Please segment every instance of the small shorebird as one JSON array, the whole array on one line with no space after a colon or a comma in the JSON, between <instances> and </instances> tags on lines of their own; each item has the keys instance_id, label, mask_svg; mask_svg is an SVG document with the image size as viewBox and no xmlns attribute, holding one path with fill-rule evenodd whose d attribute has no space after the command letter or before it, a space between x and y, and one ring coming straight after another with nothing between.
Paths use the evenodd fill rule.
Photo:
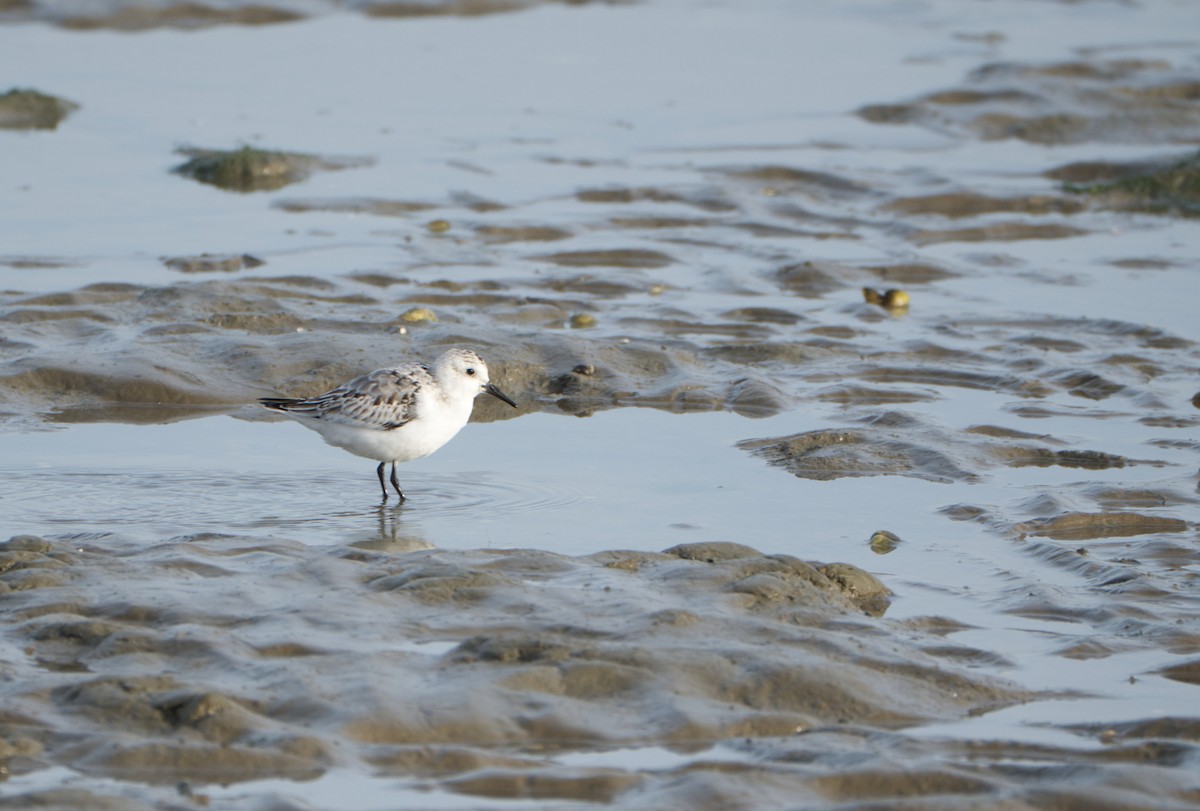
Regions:
<instances>
[{"instance_id":1,"label":"small shorebird","mask_svg":"<svg viewBox=\"0 0 1200 811\"><path fill-rule=\"evenodd\" d=\"M457 434L470 418L475 397L485 392L516 408L516 403L490 382L487 366L480 356L471 350L450 349L431 364L409 363L364 374L326 393L309 398L263 398L258 401L266 408L284 413L316 432L329 444L359 456L379 461L377 473L385 502L389 498L384 476L385 465L391 463L390 481L402 503L405 499L397 480L396 464L430 455Z\"/></svg>"}]
</instances>

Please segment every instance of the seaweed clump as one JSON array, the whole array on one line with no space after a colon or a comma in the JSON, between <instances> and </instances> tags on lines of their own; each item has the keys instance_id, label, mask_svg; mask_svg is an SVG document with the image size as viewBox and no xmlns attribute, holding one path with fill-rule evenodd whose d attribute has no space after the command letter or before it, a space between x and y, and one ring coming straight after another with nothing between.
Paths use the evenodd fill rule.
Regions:
<instances>
[{"instance_id":1,"label":"seaweed clump","mask_svg":"<svg viewBox=\"0 0 1200 811\"><path fill-rule=\"evenodd\" d=\"M31 89L22 89L14 88L0 96L0 128L11 129L45 129L54 130L62 120L79 107L76 103Z\"/></svg>"},{"instance_id":2,"label":"seaweed clump","mask_svg":"<svg viewBox=\"0 0 1200 811\"><path fill-rule=\"evenodd\" d=\"M229 191L246 192L275 190L306 179L314 170L335 170L363 164L368 161L352 159L330 159L306 154L262 149L248 146L233 150L183 148L178 151L190 159L172 170L176 173Z\"/></svg>"},{"instance_id":3,"label":"seaweed clump","mask_svg":"<svg viewBox=\"0 0 1200 811\"><path fill-rule=\"evenodd\" d=\"M1110 177L1089 182L1065 182L1063 187L1066 192L1094 197L1115 208L1153 213L1179 214L1191 217L1200 216L1200 152L1185 159L1166 166L1148 166L1144 164L1126 167L1103 165L1095 167L1095 173L1106 172ZM1064 177L1088 175L1087 168L1075 164L1055 171Z\"/></svg>"}]
</instances>

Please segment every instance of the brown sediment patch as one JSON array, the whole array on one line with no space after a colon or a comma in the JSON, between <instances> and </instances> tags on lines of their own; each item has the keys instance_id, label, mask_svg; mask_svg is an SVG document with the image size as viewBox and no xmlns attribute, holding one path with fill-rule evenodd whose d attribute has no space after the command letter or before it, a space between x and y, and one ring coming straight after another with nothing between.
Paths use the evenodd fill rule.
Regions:
<instances>
[{"instance_id":1,"label":"brown sediment patch","mask_svg":"<svg viewBox=\"0 0 1200 811\"><path fill-rule=\"evenodd\" d=\"M543 765L545 761L533 757L525 758L509 755L488 748L454 744L446 745L419 744L415 745L383 745L366 750L363 757L377 770L384 775L411 775L437 777L494 769L534 769Z\"/></svg>"},{"instance_id":2,"label":"brown sediment patch","mask_svg":"<svg viewBox=\"0 0 1200 811\"><path fill-rule=\"evenodd\" d=\"M1074 396L1097 401L1105 399L1124 390L1125 386L1114 381L1109 380L1089 370L1077 370L1073 369L1061 373L1054 379L1055 383Z\"/></svg>"},{"instance_id":3,"label":"brown sediment patch","mask_svg":"<svg viewBox=\"0 0 1200 811\"><path fill-rule=\"evenodd\" d=\"M411 771L445 779L449 789L489 796L567 798L592 790L615 796L646 779L625 769L546 770L545 752L637 745L711 745L718 741L849 722L891 729L934 718L958 718L1029 697L1009 684L949 667L946 658L921 652L915 627L898 637L875 617L887 610L889 592L878 579L853 565L811 563L726 541L683 545L658 553L615 551L577 558L530 550L422 551L397 555L279 543L266 550L228 536L195 535L135 548L96 538L84 546L24 536L0 545L0 554L27 565L53 562L63 577L37 590L8 591L0 620L36 660L58 663L52 688L43 684L45 669L7 678L5 696L46 723L26 728L24 748L52 764L139 782L227 783L268 777L313 778L336 761L370 763L393 774ZM178 560L201 560L220 559L223 575L199 578ZM413 638L440 642L432 653L411 652ZM279 598L290 610L262 611ZM113 602L112 583L123 583L120 602ZM7 583L22 571L11 567L0 579ZM88 672L120 665L120 675Z\"/></svg>"},{"instance_id":4,"label":"brown sediment patch","mask_svg":"<svg viewBox=\"0 0 1200 811\"><path fill-rule=\"evenodd\" d=\"M861 374L864 381L928 385L939 387L961 388L992 391L999 390L1026 397L1044 396L1052 390L1039 381L1010 375L943 368L932 366L900 367L878 366L863 370Z\"/></svg>"},{"instance_id":5,"label":"brown sediment patch","mask_svg":"<svg viewBox=\"0 0 1200 811\"><path fill-rule=\"evenodd\" d=\"M273 206L287 212L296 213L321 212L360 214L379 216L401 217L438 208L437 204L425 202L374 198L333 198L331 199L291 199L273 202Z\"/></svg>"},{"instance_id":6,"label":"brown sediment patch","mask_svg":"<svg viewBox=\"0 0 1200 811\"><path fill-rule=\"evenodd\" d=\"M665 267L675 262L674 257L656 250L626 248L621 249L586 250L568 251L538 255L531 258L566 267L593 267L638 268L652 269Z\"/></svg>"},{"instance_id":7,"label":"brown sediment patch","mask_svg":"<svg viewBox=\"0 0 1200 811\"><path fill-rule=\"evenodd\" d=\"M226 784L270 779L311 780L325 772L327 765L303 752L294 754L284 751L267 751L261 745L249 746L212 745L157 741L143 744L124 744L115 742L95 747L72 761L72 767L81 771L102 774L118 779L152 783L176 784L182 781L204 784L211 783Z\"/></svg>"},{"instance_id":8,"label":"brown sediment patch","mask_svg":"<svg viewBox=\"0 0 1200 811\"><path fill-rule=\"evenodd\" d=\"M960 276L962 274L940 266L918 262L899 263L864 266L864 270L889 283L910 285L917 284L924 284Z\"/></svg>"},{"instance_id":9,"label":"brown sediment patch","mask_svg":"<svg viewBox=\"0 0 1200 811\"><path fill-rule=\"evenodd\" d=\"M484 241L495 244L504 244L518 242L539 242L556 241L569 238L573 235L567 229L551 226L510 226L488 225L476 228L476 232Z\"/></svg>"},{"instance_id":10,"label":"brown sediment patch","mask_svg":"<svg viewBox=\"0 0 1200 811\"><path fill-rule=\"evenodd\" d=\"M1176 740L1200 742L1200 718L1173 716L1166 716L1158 718L1120 722L1111 724L1092 724L1072 726L1072 730L1098 739L1105 743L1143 739Z\"/></svg>"},{"instance_id":11,"label":"brown sediment patch","mask_svg":"<svg viewBox=\"0 0 1200 811\"><path fill-rule=\"evenodd\" d=\"M204 318L204 324L223 330L233 330L266 335L295 331L306 324L306 320L289 313L214 313Z\"/></svg>"},{"instance_id":12,"label":"brown sediment patch","mask_svg":"<svg viewBox=\"0 0 1200 811\"><path fill-rule=\"evenodd\" d=\"M53 130L70 114L79 108L79 104L31 89L18 89L14 88L0 95L0 129L44 129Z\"/></svg>"},{"instance_id":13,"label":"brown sediment patch","mask_svg":"<svg viewBox=\"0 0 1200 811\"><path fill-rule=\"evenodd\" d=\"M849 341L864 335L863 331L850 326L840 325L831 325L827 326L817 326L806 330L806 334L842 341ZM821 343L827 347L830 343L826 341Z\"/></svg>"},{"instance_id":14,"label":"brown sediment patch","mask_svg":"<svg viewBox=\"0 0 1200 811\"><path fill-rule=\"evenodd\" d=\"M0 266L21 270L36 270L66 268L79 266L79 261L52 257L26 256L10 256L0 256Z\"/></svg>"},{"instance_id":15,"label":"brown sediment patch","mask_svg":"<svg viewBox=\"0 0 1200 811\"><path fill-rule=\"evenodd\" d=\"M583 362L576 363L568 370L543 378L544 372L537 367L519 367L518 379L532 374L531 384L540 387L544 399L550 398L559 409L570 413L585 414L616 405L638 405L678 412L696 412L728 410L750 417L761 417L781 412L789 401L788 397L769 382L752 377L740 376L732 380L721 378L702 386L691 373L691 364L686 358L677 359L670 353L662 354L646 349L626 350L585 353L575 356ZM633 383L637 388L626 388Z\"/></svg>"},{"instance_id":16,"label":"brown sediment patch","mask_svg":"<svg viewBox=\"0 0 1200 811\"><path fill-rule=\"evenodd\" d=\"M624 326L647 327L656 332L667 335L718 335L751 340L768 338L776 332L772 327L751 323L705 323L682 318L646 318L626 317L618 320Z\"/></svg>"},{"instance_id":17,"label":"brown sediment patch","mask_svg":"<svg viewBox=\"0 0 1200 811\"><path fill-rule=\"evenodd\" d=\"M1083 186L1108 183L1151 173L1164 167L1162 163L1149 161L1131 162L1083 161L1058 166L1045 171L1043 175L1047 178L1058 181L1069 187Z\"/></svg>"},{"instance_id":18,"label":"brown sediment patch","mask_svg":"<svg viewBox=\"0 0 1200 811\"><path fill-rule=\"evenodd\" d=\"M442 307L457 306L484 308L501 312L527 304L553 304L546 300L534 300L520 295L495 292L452 292L444 293L415 291L405 296L405 303L417 303ZM446 289L439 286L430 285L436 289Z\"/></svg>"},{"instance_id":19,"label":"brown sediment patch","mask_svg":"<svg viewBox=\"0 0 1200 811\"><path fill-rule=\"evenodd\" d=\"M828 197L860 196L872 193L870 187L832 173L783 165L765 165L756 167L727 169L722 172L735 181L758 184L766 188L768 194L799 193Z\"/></svg>"},{"instance_id":20,"label":"brown sediment patch","mask_svg":"<svg viewBox=\"0 0 1200 811\"><path fill-rule=\"evenodd\" d=\"M977 425L965 429L966 433L1001 439L1029 439L1052 443L1059 442L1047 434L1037 434L995 425Z\"/></svg>"},{"instance_id":21,"label":"brown sediment patch","mask_svg":"<svg viewBox=\"0 0 1200 811\"><path fill-rule=\"evenodd\" d=\"M1045 350L1068 353L1083 351L1087 349L1086 345L1077 341L1066 338L1056 336L1036 335L1018 336L1013 342L1023 345Z\"/></svg>"},{"instance_id":22,"label":"brown sediment patch","mask_svg":"<svg viewBox=\"0 0 1200 811\"><path fill-rule=\"evenodd\" d=\"M570 316L569 307L547 302L531 302L516 305L495 313L494 317L499 323L555 327L562 327L566 325Z\"/></svg>"},{"instance_id":23,"label":"brown sediment patch","mask_svg":"<svg viewBox=\"0 0 1200 811\"><path fill-rule=\"evenodd\" d=\"M883 124L915 124L990 140L1014 138L1040 144L1062 144L1092 141L1151 143L1191 142L1200 117L1191 101L1196 91L1196 80L1183 69L1161 61L1120 59L1080 61L1042 65L998 63L983 66L969 76L965 87L930 93L908 103L868 105L857 112L867 121Z\"/></svg>"},{"instance_id":24,"label":"brown sediment patch","mask_svg":"<svg viewBox=\"0 0 1200 811\"><path fill-rule=\"evenodd\" d=\"M644 292L643 288L632 284L611 279L598 277L588 274L582 274L574 276L566 277L556 276L542 280L541 284L544 288L558 292L565 292L588 295L601 298L616 298L625 296L633 293Z\"/></svg>"},{"instance_id":25,"label":"brown sediment patch","mask_svg":"<svg viewBox=\"0 0 1200 811\"><path fill-rule=\"evenodd\" d=\"M618 217L610 219L610 224L617 228L635 230L658 230L708 227L713 224L713 220L693 218L655 216L644 216L640 217Z\"/></svg>"},{"instance_id":26,"label":"brown sediment patch","mask_svg":"<svg viewBox=\"0 0 1200 811\"><path fill-rule=\"evenodd\" d=\"M1200 660L1192 660L1165 668L1159 672L1164 676L1169 679L1187 684L1200 686Z\"/></svg>"},{"instance_id":27,"label":"brown sediment patch","mask_svg":"<svg viewBox=\"0 0 1200 811\"><path fill-rule=\"evenodd\" d=\"M712 212L725 212L737 210L736 204L718 195L706 194L688 194L651 187L632 188L626 187L610 187L604 188L585 189L576 193L576 199L582 202L604 204L628 204L638 202L665 203L680 203Z\"/></svg>"},{"instance_id":28,"label":"brown sediment patch","mask_svg":"<svg viewBox=\"0 0 1200 811\"><path fill-rule=\"evenodd\" d=\"M1098 504L1109 510L1158 508L1195 503L1197 499L1191 495L1187 495L1176 490L1164 488L1150 489L1140 489L1099 484L1088 487L1085 491L1086 495Z\"/></svg>"},{"instance_id":29,"label":"brown sediment patch","mask_svg":"<svg viewBox=\"0 0 1200 811\"><path fill-rule=\"evenodd\" d=\"M26 306L0 314L0 322L18 324L41 323L50 321L71 320L75 319L103 323L112 323L114 319L103 313L93 310L67 308L45 309Z\"/></svg>"},{"instance_id":30,"label":"brown sediment patch","mask_svg":"<svg viewBox=\"0 0 1200 811\"><path fill-rule=\"evenodd\" d=\"M922 428L909 416L892 412L869 419L869 427L812 431L784 437L740 441L737 446L801 478L825 480L847 477L894 475L919 478L935 482L973 481L978 475L962 467L952 456L936 447L927 428ZM932 440L923 444L922 439Z\"/></svg>"},{"instance_id":31,"label":"brown sediment patch","mask_svg":"<svg viewBox=\"0 0 1200 811\"><path fill-rule=\"evenodd\" d=\"M788 326L798 323L803 317L790 311L771 307L743 307L727 311L721 315L731 320L762 324L772 324Z\"/></svg>"},{"instance_id":32,"label":"brown sediment patch","mask_svg":"<svg viewBox=\"0 0 1200 811\"><path fill-rule=\"evenodd\" d=\"M760 238L800 238L824 240L831 239L855 240L861 238L856 234L847 231L822 231L757 222L741 222L732 224L733 228Z\"/></svg>"},{"instance_id":33,"label":"brown sediment patch","mask_svg":"<svg viewBox=\"0 0 1200 811\"><path fill-rule=\"evenodd\" d=\"M196 29L222 25L237 25L254 26L291 22L304 18L299 14L285 9L262 5L249 5L232 8L219 8L198 2L182 2L160 6L123 6L112 12L95 15L69 14L57 18L58 24L67 29L82 30L112 29L122 31L142 31L160 28Z\"/></svg>"},{"instance_id":34,"label":"brown sediment patch","mask_svg":"<svg viewBox=\"0 0 1200 811\"><path fill-rule=\"evenodd\" d=\"M165 258L162 263L170 269L186 273L234 272L239 270L256 268L265 265L264 261L248 254L211 254L206 253L197 255Z\"/></svg>"},{"instance_id":35,"label":"brown sediment patch","mask_svg":"<svg viewBox=\"0 0 1200 811\"><path fill-rule=\"evenodd\" d=\"M570 800L609 803L619 795L645 782L642 776L615 769L572 769L550 768L531 769L527 767L518 771L496 768L451 779L444 784L451 790L465 794L503 799Z\"/></svg>"},{"instance_id":36,"label":"brown sediment patch","mask_svg":"<svg viewBox=\"0 0 1200 811\"><path fill-rule=\"evenodd\" d=\"M799 787L792 788L788 800L803 795L805 807L874 811L883 808L954 809L981 807L1012 808L1094 808L1109 811L1134 811L1149 807L1191 809L1195 798L1187 776L1192 746L1133 739L1128 744L1101 748L1060 747L1016 741L975 740L965 743L950 740L920 741L892 733L876 733L853 729L823 729L774 741L746 741L744 749L758 765L753 778L770 800L771 775L787 764L803 767L811 776ZM1103 742L1113 742L1115 727L1094 727ZM1070 777L1070 789L1062 785L1064 770ZM772 807L790 807L786 801L779 801ZM811 796L796 793L806 790L818 792Z\"/></svg>"},{"instance_id":37,"label":"brown sediment patch","mask_svg":"<svg viewBox=\"0 0 1200 811\"><path fill-rule=\"evenodd\" d=\"M1101 513L1069 513L1048 518L1032 520L1016 525L1015 530L1028 534L1044 536L1056 540L1089 540L1118 537L1127 537L1151 534L1185 532L1190 526L1187 522L1177 518L1130 512L1105 512Z\"/></svg>"},{"instance_id":38,"label":"brown sediment patch","mask_svg":"<svg viewBox=\"0 0 1200 811\"><path fill-rule=\"evenodd\" d=\"M64 307L84 305L110 305L128 301L134 299L147 288L138 285L123 283L95 283L75 290L42 294L20 299L19 303L26 306L57 307Z\"/></svg>"},{"instance_id":39,"label":"brown sediment patch","mask_svg":"<svg viewBox=\"0 0 1200 811\"><path fill-rule=\"evenodd\" d=\"M856 270L836 263L817 261L805 261L785 266L776 271L775 278L781 288L807 298L819 298L828 293L850 286L857 272Z\"/></svg>"},{"instance_id":40,"label":"brown sediment patch","mask_svg":"<svg viewBox=\"0 0 1200 811\"><path fill-rule=\"evenodd\" d=\"M247 192L275 190L306 179L312 172L322 170L338 170L366 165L372 161L362 158L331 158L245 146L235 150L221 150L190 147L179 148L177 152L189 158L186 162L174 168L173 172L228 191Z\"/></svg>"},{"instance_id":41,"label":"brown sediment patch","mask_svg":"<svg viewBox=\"0 0 1200 811\"><path fill-rule=\"evenodd\" d=\"M812 396L819 401L839 403L845 405L867 406L888 405L930 401L938 399L938 395L928 392L892 389L883 389L851 384L824 388Z\"/></svg>"},{"instance_id":42,"label":"brown sediment patch","mask_svg":"<svg viewBox=\"0 0 1200 811\"><path fill-rule=\"evenodd\" d=\"M799 364L826 356L828 352L823 345L812 345L801 343L756 343L718 345L704 350L704 355L729 363L740 365L779 364Z\"/></svg>"},{"instance_id":43,"label":"brown sediment patch","mask_svg":"<svg viewBox=\"0 0 1200 811\"><path fill-rule=\"evenodd\" d=\"M814 778L808 783L811 787L829 800L843 802L858 800L887 799L893 801L897 798L928 798L932 796L947 795L963 798L988 794L993 790L992 782L984 778L966 774L957 774L941 769L918 770L902 774L898 774L889 770L853 769L844 774Z\"/></svg>"},{"instance_id":44,"label":"brown sediment patch","mask_svg":"<svg viewBox=\"0 0 1200 811\"><path fill-rule=\"evenodd\" d=\"M395 0L376 0L365 5L364 11L367 16L386 18L401 18L439 16L461 16L468 17L509 12L527 8L534 4L534 0L433 0L433 2L399 2Z\"/></svg>"},{"instance_id":45,"label":"brown sediment patch","mask_svg":"<svg viewBox=\"0 0 1200 811\"><path fill-rule=\"evenodd\" d=\"M1178 266L1176 262L1156 258L1144 257L1132 257L1130 258L1120 259L1114 260L1108 263L1115 267L1132 270L1163 270Z\"/></svg>"},{"instance_id":46,"label":"brown sediment patch","mask_svg":"<svg viewBox=\"0 0 1200 811\"><path fill-rule=\"evenodd\" d=\"M358 283L380 288L387 288L399 284L410 284L409 280L404 278L385 273L368 271L362 271L349 274L347 278Z\"/></svg>"},{"instance_id":47,"label":"brown sediment patch","mask_svg":"<svg viewBox=\"0 0 1200 811\"><path fill-rule=\"evenodd\" d=\"M1034 223L1015 221L955 229L938 230L920 229L911 232L910 239L918 245L927 245L951 242L1009 242L1013 241L1063 239L1088 234L1087 230L1063 224L1049 223Z\"/></svg>"},{"instance_id":48,"label":"brown sediment patch","mask_svg":"<svg viewBox=\"0 0 1200 811\"><path fill-rule=\"evenodd\" d=\"M211 396L198 381L189 380L187 375L168 372L161 369L145 370L140 375L129 368L108 376L89 362L84 369L64 365L56 367L43 366L0 376L0 380L9 392L29 395L38 399L49 398L61 406L81 404L93 404L97 401L109 403L186 406L228 404L222 398Z\"/></svg>"},{"instance_id":49,"label":"brown sediment patch","mask_svg":"<svg viewBox=\"0 0 1200 811\"><path fill-rule=\"evenodd\" d=\"M1035 467L1058 467L1085 470L1110 470L1136 465L1163 465L1156 460L1137 460L1097 450L1055 447L1065 443L1049 435L1038 435L996 426L973 426L963 431L950 431L903 412L889 411L861 417L855 427L819 430L782 437L741 441L737 446L802 478L825 480L849 476L901 475L935 481L976 481L989 468L1000 465L1012 468ZM873 390L846 384L821 391L815 398L855 406L878 406L932 399L934 395L903 390Z\"/></svg>"},{"instance_id":50,"label":"brown sediment patch","mask_svg":"<svg viewBox=\"0 0 1200 811\"><path fill-rule=\"evenodd\" d=\"M1028 195L1016 197L994 197L978 193L963 191L921 196L900 198L884 204L883 210L906 215L934 215L950 218L970 217L999 213L1017 213L1037 215L1050 214L1072 214L1083 210L1084 206L1079 200L1049 195Z\"/></svg>"},{"instance_id":51,"label":"brown sediment patch","mask_svg":"<svg viewBox=\"0 0 1200 811\"><path fill-rule=\"evenodd\" d=\"M786 265L773 272L773 280L783 290L808 298L818 298L848 287L860 287L867 302L881 304L897 313L907 311L909 295L905 290L889 289L883 294L863 285L881 282L897 285L921 285L958 276L956 272L931 264L920 262L906 262L859 266L824 260L807 260ZM836 329L833 324L826 329Z\"/></svg>"},{"instance_id":52,"label":"brown sediment patch","mask_svg":"<svg viewBox=\"0 0 1200 811\"><path fill-rule=\"evenodd\" d=\"M993 446L990 452L997 459L1011 467L1048 467L1052 466L1093 470L1101 470L1125 467L1137 463L1122 456L1089 450L1057 450L1021 445L1009 445L1007 446Z\"/></svg>"}]
</instances>

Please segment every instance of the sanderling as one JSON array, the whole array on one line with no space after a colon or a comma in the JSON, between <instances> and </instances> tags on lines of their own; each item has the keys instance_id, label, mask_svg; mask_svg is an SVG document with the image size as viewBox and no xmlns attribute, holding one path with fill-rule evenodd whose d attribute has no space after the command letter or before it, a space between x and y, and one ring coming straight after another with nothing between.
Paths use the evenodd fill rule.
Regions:
<instances>
[{"instance_id":1,"label":"sanderling","mask_svg":"<svg viewBox=\"0 0 1200 811\"><path fill-rule=\"evenodd\" d=\"M476 395L485 392L516 408L516 403L490 382L486 364L474 351L451 348L430 365L413 363L372 371L323 394L309 398L263 398L258 401L267 408L288 414L305 426L320 433L328 444L379 462L377 473L385 502L389 498L383 471L391 461L390 481L402 503L405 499L397 480L395 464L427 456L448 442L468 422Z\"/></svg>"}]
</instances>

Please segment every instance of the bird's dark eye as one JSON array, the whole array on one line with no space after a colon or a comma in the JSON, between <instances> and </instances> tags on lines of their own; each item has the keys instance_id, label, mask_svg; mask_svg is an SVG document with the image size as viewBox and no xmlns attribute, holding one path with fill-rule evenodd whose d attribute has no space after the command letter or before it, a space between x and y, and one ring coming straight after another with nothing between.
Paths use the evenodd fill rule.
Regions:
<instances>
[{"instance_id":1,"label":"bird's dark eye","mask_svg":"<svg viewBox=\"0 0 1200 811\"><path fill-rule=\"evenodd\" d=\"M474 376L476 374L476 370L473 368L467 368L466 370L466 374L470 376Z\"/></svg>"}]
</instances>

